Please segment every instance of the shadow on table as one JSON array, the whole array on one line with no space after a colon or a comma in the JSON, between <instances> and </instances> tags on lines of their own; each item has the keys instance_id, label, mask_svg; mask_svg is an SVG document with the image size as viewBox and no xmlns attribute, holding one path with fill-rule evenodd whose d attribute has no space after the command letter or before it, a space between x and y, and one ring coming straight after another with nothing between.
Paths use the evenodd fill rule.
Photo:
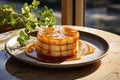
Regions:
<instances>
[{"instance_id":1,"label":"shadow on table","mask_svg":"<svg viewBox=\"0 0 120 80\"><path fill-rule=\"evenodd\" d=\"M100 67L101 63L101 61L96 62L85 66L72 68L66 69L54 69L48 68L38 67L32 66L22 62L15 60L17 59L11 58L10 58L6 64L6 68L9 73L13 76L19 79L24 80L73 80L84 77L88 75L93 73L94 72Z\"/></svg>"}]
</instances>

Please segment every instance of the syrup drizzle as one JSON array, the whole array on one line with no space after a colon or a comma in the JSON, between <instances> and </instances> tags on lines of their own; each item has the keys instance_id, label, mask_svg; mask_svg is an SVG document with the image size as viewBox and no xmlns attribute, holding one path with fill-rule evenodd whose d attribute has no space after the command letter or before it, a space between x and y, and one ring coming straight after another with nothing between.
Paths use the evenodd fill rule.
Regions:
<instances>
[{"instance_id":1,"label":"syrup drizzle","mask_svg":"<svg viewBox=\"0 0 120 80\"><path fill-rule=\"evenodd\" d=\"M27 46L25 50L25 54L29 57L39 60L39 61L53 63L60 62L74 60L79 60L83 58L85 56L91 54L93 54L95 50L95 48L89 44L85 43L87 42L82 42L81 40L80 46L81 45L79 49L78 47L79 51L79 53L78 51L76 55L75 55L64 57L52 57L37 53L38 52L34 49L36 49L36 43L33 43ZM35 54L37 54L37 56L35 57L29 55L34 52L35 50Z\"/></svg>"}]
</instances>

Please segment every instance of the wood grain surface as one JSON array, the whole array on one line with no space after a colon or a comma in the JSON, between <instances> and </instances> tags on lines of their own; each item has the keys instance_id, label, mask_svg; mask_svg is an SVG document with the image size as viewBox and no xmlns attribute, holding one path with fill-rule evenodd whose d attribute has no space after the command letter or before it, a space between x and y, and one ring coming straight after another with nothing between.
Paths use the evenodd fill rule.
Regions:
<instances>
[{"instance_id":1,"label":"wood grain surface","mask_svg":"<svg viewBox=\"0 0 120 80\"><path fill-rule=\"evenodd\" d=\"M115 34L100 30L91 28L84 27L70 26L71 27L77 30L80 30L90 32L94 34L96 34L102 37L107 40L110 46L109 52L108 55L103 58L97 62L90 64L85 66L72 68L64 69L53 69L49 68L37 67L30 65L27 64L19 61L13 58L8 55L4 48L5 43L12 37L16 35L18 35L18 30L5 33L1 34L0 35L0 80L120 80L120 36L116 35Z\"/></svg>"}]
</instances>

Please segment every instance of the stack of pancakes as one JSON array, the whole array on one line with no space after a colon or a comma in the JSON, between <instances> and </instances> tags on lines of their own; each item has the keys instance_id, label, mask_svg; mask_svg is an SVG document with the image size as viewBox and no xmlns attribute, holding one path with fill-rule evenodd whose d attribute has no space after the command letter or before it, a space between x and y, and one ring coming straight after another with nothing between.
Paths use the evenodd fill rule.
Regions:
<instances>
[{"instance_id":1,"label":"stack of pancakes","mask_svg":"<svg viewBox=\"0 0 120 80\"><path fill-rule=\"evenodd\" d=\"M36 50L38 53L38 55L42 55L52 57L65 57L72 56L77 54L77 47L78 49L80 45L79 38L79 32L73 29L66 27L49 27L51 28L42 29L38 31L37 36L37 43Z\"/></svg>"}]
</instances>

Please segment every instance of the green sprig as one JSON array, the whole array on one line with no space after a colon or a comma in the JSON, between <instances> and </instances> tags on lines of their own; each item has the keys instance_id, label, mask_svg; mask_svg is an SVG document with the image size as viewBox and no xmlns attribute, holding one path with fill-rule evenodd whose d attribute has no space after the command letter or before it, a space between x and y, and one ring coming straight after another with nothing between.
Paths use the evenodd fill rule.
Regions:
<instances>
[{"instance_id":1,"label":"green sprig","mask_svg":"<svg viewBox=\"0 0 120 80\"><path fill-rule=\"evenodd\" d=\"M52 27L56 22L56 18L52 9L48 9L48 7L46 6L44 6L44 12L40 11L37 13L37 18L39 27L40 26L45 26Z\"/></svg>"},{"instance_id":2,"label":"green sprig","mask_svg":"<svg viewBox=\"0 0 120 80\"><path fill-rule=\"evenodd\" d=\"M17 40L20 44L22 46L24 46L28 43L26 42L30 39L30 35L29 37L28 33L33 32L36 27L36 26L44 28L48 27L52 27L56 22L56 18L52 9L48 9L47 5L46 7L45 5L43 9L45 11L41 12L43 11L38 11L36 17L35 16L33 13L34 11L35 10L39 7L37 6L41 3L39 1L33 0L32 4L30 5L29 5L26 3L24 3L24 5L22 9L22 16L23 16L21 21L25 28L25 30L21 31L19 36Z\"/></svg>"}]
</instances>

